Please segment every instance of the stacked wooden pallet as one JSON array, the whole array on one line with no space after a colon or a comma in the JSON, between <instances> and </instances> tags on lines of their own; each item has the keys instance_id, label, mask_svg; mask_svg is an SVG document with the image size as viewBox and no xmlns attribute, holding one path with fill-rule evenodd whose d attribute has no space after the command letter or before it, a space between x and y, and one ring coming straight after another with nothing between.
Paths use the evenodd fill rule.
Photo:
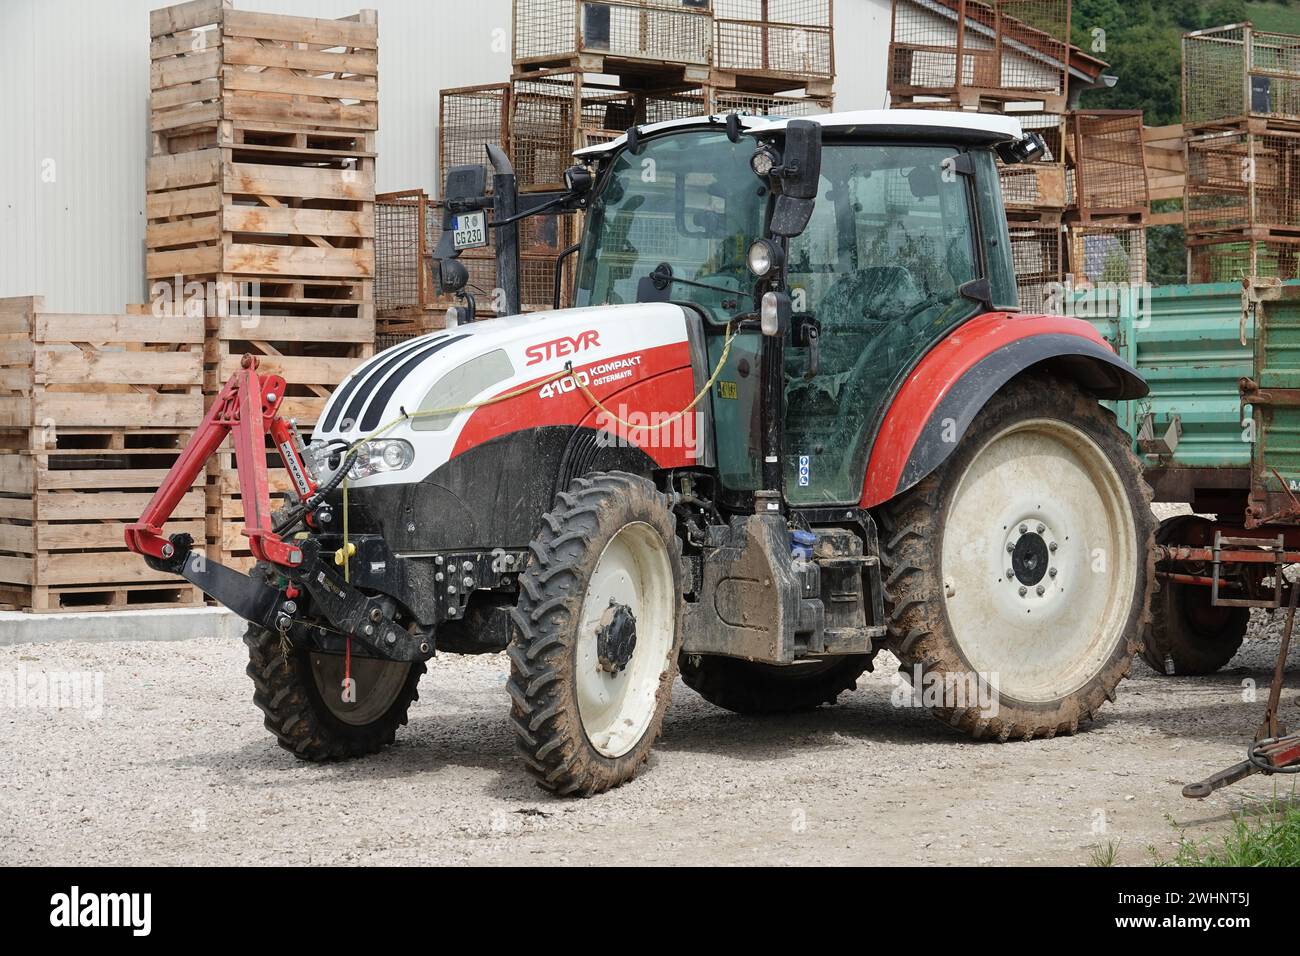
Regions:
<instances>
[{"instance_id":1,"label":"stacked wooden pallet","mask_svg":"<svg viewBox=\"0 0 1300 956\"><path fill-rule=\"evenodd\" d=\"M1183 39L1183 124L1186 140L1186 183L1184 221L1189 251L1189 279L1194 282L1236 281L1246 277L1300 278L1300 36L1256 31L1249 22L1188 33Z\"/></svg>"},{"instance_id":2,"label":"stacked wooden pallet","mask_svg":"<svg viewBox=\"0 0 1300 956\"><path fill-rule=\"evenodd\" d=\"M152 12L150 121L154 142L147 172L147 272L153 296L179 301L198 295L206 301L205 389L213 396L247 353L257 354L264 370L283 375L288 383L282 412L308 429L316 420L332 388L361 360L374 352L374 171L378 105L377 17L371 10L337 21L236 11L227 0L196 0ZM209 548L218 559L231 557L221 530L235 509L226 462L213 466L208 487Z\"/></svg>"},{"instance_id":3,"label":"stacked wooden pallet","mask_svg":"<svg viewBox=\"0 0 1300 956\"><path fill-rule=\"evenodd\" d=\"M124 526L137 519L203 415L203 318L47 313L40 297L0 299L0 605L42 611L201 604L201 594L178 578L154 571L124 547ZM183 498L168 529L188 533L201 542L204 534L205 489L196 487Z\"/></svg>"}]
</instances>

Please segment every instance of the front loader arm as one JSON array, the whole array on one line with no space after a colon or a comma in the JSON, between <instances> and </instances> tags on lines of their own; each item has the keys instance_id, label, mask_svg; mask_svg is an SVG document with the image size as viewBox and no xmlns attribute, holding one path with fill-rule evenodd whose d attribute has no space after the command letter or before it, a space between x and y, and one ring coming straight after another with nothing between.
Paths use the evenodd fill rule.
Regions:
<instances>
[{"instance_id":1,"label":"front loader arm","mask_svg":"<svg viewBox=\"0 0 1300 956\"><path fill-rule=\"evenodd\" d=\"M162 528L228 435L233 438L244 514L244 534L249 538L251 551L257 559L293 568L303 563L301 548L283 541L273 528L265 454L265 434L270 434L291 477L300 500L306 500L317 488L302 458L291 426L276 414L285 391L285 379L275 375L257 375L257 359L246 354L238 371L228 380L139 520L128 526L125 533L127 548L150 559L170 561L178 557L174 542L164 537Z\"/></svg>"}]
</instances>

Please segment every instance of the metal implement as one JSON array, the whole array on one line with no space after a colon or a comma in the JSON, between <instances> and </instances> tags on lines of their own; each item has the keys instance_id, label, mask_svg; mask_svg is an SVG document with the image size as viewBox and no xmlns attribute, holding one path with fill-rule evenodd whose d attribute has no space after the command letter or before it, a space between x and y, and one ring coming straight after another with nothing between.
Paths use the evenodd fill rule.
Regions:
<instances>
[{"instance_id":1,"label":"metal implement","mask_svg":"<svg viewBox=\"0 0 1300 956\"><path fill-rule=\"evenodd\" d=\"M1200 781L1186 785L1182 791L1183 796L1192 799L1203 799L1215 791L1258 773L1300 773L1300 734L1286 736L1286 730L1277 717L1285 666L1294 625L1299 587L1293 585L1288 588L1289 592L1286 623L1272 680L1265 716L1248 751L1247 759L1222 770Z\"/></svg>"}]
</instances>

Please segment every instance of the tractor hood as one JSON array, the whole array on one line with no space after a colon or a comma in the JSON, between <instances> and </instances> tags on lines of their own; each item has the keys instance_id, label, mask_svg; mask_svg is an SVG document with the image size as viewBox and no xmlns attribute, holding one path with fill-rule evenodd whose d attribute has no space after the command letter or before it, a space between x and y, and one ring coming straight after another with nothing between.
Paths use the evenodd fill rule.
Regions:
<instances>
[{"instance_id":1,"label":"tractor hood","mask_svg":"<svg viewBox=\"0 0 1300 956\"><path fill-rule=\"evenodd\" d=\"M672 404L705 378L700 316L668 302L559 310L487 320L419 337L385 350L360 365L336 389L325 408L313 436L313 447L330 442L334 449L366 439L377 442L400 440L385 462L382 446L362 449L351 485L373 485L421 481L458 453L510 432L556 425L590 424L596 410L588 391L603 403L634 394L641 405Z\"/></svg>"}]
</instances>

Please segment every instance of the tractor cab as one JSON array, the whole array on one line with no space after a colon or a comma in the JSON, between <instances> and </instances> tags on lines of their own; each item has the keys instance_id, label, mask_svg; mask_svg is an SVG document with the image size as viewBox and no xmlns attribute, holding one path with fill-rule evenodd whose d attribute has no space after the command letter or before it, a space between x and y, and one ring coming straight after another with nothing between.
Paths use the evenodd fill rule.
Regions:
<instances>
[{"instance_id":1,"label":"tractor cab","mask_svg":"<svg viewBox=\"0 0 1300 956\"><path fill-rule=\"evenodd\" d=\"M1011 118L883 110L800 120L729 116L653 124L576 154L582 163L568 178L581 190L566 197L528 197L536 209L581 208L587 217L578 253L572 303L579 308L665 301L687 306L701 317L708 366L720 369L708 398L722 498L731 506L749 509L755 491L779 487L791 506L856 504L862 495L862 479L876 425L902 377L933 345L966 320L993 309L1018 309L1005 216L1002 211L995 152L1010 160L1031 158L1042 146L1035 133L1025 137ZM469 167L454 172L448 182L449 212L442 250L456 255L451 238L461 210L475 201L457 190L485 181L468 173ZM503 276L515 272L512 237L498 244ZM765 411L781 448L764 450L763 429ZM763 477L764 459L776 450L781 474Z\"/></svg>"}]
</instances>

